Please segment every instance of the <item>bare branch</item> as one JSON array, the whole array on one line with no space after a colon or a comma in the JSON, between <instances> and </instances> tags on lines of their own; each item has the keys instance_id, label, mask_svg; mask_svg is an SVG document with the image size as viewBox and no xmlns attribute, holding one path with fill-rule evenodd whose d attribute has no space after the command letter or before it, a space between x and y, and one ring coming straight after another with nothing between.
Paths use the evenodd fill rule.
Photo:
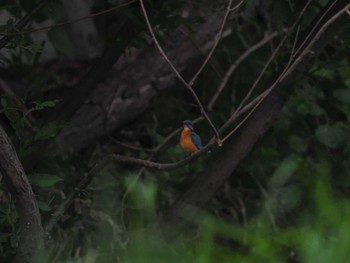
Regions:
<instances>
[{"instance_id":1,"label":"bare branch","mask_svg":"<svg viewBox=\"0 0 350 263\"><path fill-rule=\"evenodd\" d=\"M116 140L115 138L109 135L108 138L112 140L112 142L116 144L131 150L142 152L147 152L152 153L156 151L153 149L145 148L132 145Z\"/></svg>"},{"instance_id":2,"label":"bare branch","mask_svg":"<svg viewBox=\"0 0 350 263\"><path fill-rule=\"evenodd\" d=\"M230 139L223 149L222 154L226 159L222 158L218 159L220 165L225 166L219 179L215 168L204 178L199 178L197 183L183 195L165 217L174 219L182 216L188 204L201 206L220 185L227 179L238 164L248 153L256 142L267 130L273 119L277 118L278 112L282 109L284 99L276 89L291 85L298 75L299 76L307 71L308 67L300 66L305 64L308 65L311 59L319 53L325 44L330 38L328 35L324 41L322 38L326 29L346 11L350 6L350 4L332 17L322 26L306 48L296 60L284 70L285 74L281 74L275 82L270 87L248 104L245 105L233 116L236 117L250 110L248 114L239 125L224 138L224 140ZM200 151L178 162L172 163L159 163L149 160L145 160L117 155L109 155L104 158L101 163L95 166L73 193L74 197L82 188L87 186L87 182L90 182L93 177L107 165L119 162L129 163L141 166L147 168L158 170L170 170L178 168L188 163L202 155L209 149L214 146L214 142L211 142ZM236 138L232 139L232 134L244 124L245 132ZM179 129L172 132L163 143L155 148L157 151L169 140L179 132ZM59 211L54 215L62 215L62 211L66 209L69 204L68 200L72 200L74 198L67 198L67 202L63 204ZM219 129L221 134L224 131L225 125ZM53 220L53 226L57 221L58 216ZM49 223L46 229L52 229ZM231 115L230 121L234 120ZM200 193L206 192L205 196ZM314 48L316 52L311 52ZM232 147L234 147L234 151L232 153ZM303 67L301 71L299 67ZM127 193L123 197L124 200Z\"/></svg>"},{"instance_id":3,"label":"bare branch","mask_svg":"<svg viewBox=\"0 0 350 263\"><path fill-rule=\"evenodd\" d=\"M266 36L261 40L257 43L255 44L243 53L230 67L227 71L217 91L214 95L209 104L208 105L208 110L212 110L213 107L218 98L227 84L230 78L238 66L251 54L262 46L269 42L270 41L278 35L276 32L273 33Z\"/></svg>"},{"instance_id":4,"label":"bare branch","mask_svg":"<svg viewBox=\"0 0 350 263\"><path fill-rule=\"evenodd\" d=\"M308 34L304 39L302 43L299 45L298 49L294 52L294 56L291 58L295 58L308 42L310 39L312 35L315 31L321 22L322 20L328 13L331 9L336 3L338 1L333 1L323 14L322 14L320 18L315 24Z\"/></svg>"},{"instance_id":5,"label":"bare branch","mask_svg":"<svg viewBox=\"0 0 350 263\"><path fill-rule=\"evenodd\" d=\"M317 54L310 53L315 43L321 36L328 27L343 14L350 5L340 11L335 15L329 19L317 33L310 43L300 56L288 69L283 71L287 73L281 74L274 83L266 90L256 98L250 103L244 106L242 106L240 110L235 112L223 126L219 130L221 134L225 129L240 115L250 110L247 116L231 131L226 135L223 141L225 141L233 135L251 116L266 99L271 92L277 87L285 85L286 79L287 77L290 78L292 74L297 74L296 70L298 66L309 61L309 55L315 56ZM180 161L173 163L159 163L151 161L117 155L111 155L106 158L112 162L113 161L130 163L143 166L149 168L159 170L171 170L176 169L182 166L187 164L193 160L197 158L210 149L214 144L211 142L206 145L203 149L192 155Z\"/></svg>"},{"instance_id":6,"label":"bare branch","mask_svg":"<svg viewBox=\"0 0 350 263\"><path fill-rule=\"evenodd\" d=\"M280 42L278 46L274 51L267 62L265 64L259 75L256 79L252 86L235 111L221 129L223 130L227 128L233 121L235 119L236 119L238 114L242 107L246 104L250 97L253 92L257 86L268 67L275 58L287 39L298 23L308 7L312 1L313 0L308 0L304 7L301 11L295 22L293 24L291 28L287 29L287 33L286 34ZM233 133L229 135L231 136Z\"/></svg>"},{"instance_id":7,"label":"bare branch","mask_svg":"<svg viewBox=\"0 0 350 263\"><path fill-rule=\"evenodd\" d=\"M145 8L143 2L143 0L140 0L141 7L147 26L156 46L163 57L167 62L170 66L176 75L179 79L187 88L189 90L196 101L200 109L201 113L206 119L212 128L215 134L217 141L218 145L221 146L221 142L220 137L218 132L205 110L197 95L189 84L185 81L181 75L172 63L165 53L163 49L160 45L154 33L151 25Z\"/></svg>"},{"instance_id":8,"label":"bare branch","mask_svg":"<svg viewBox=\"0 0 350 263\"><path fill-rule=\"evenodd\" d=\"M218 34L217 33L216 39L213 46L208 55L204 61L201 66L191 80L190 79L189 85L192 86L199 75L205 67L208 62L212 56L221 39L223 31L229 15L232 3L232 0L229 0L229 2L224 16L223 21Z\"/></svg>"},{"instance_id":9,"label":"bare branch","mask_svg":"<svg viewBox=\"0 0 350 263\"><path fill-rule=\"evenodd\" d=\"M233 135L238 129L250 116L257 108L266 98L271 92L271 91L279 85L288 77L293 74L297 67L300 66L302 61L307 61L309 56L317 56L313 50L315 43L321 36L330 25L334 23L339 17L343 15L350 6L350 4L344 8L327 20L317 32L315 36L310 40L308 45L291 65L287 64L286 68L282 72L274 83L265 91L263 96L259 100L257 103L244 119L227 135L224 137L223 142ZM330 11L328 9L326 12ZM314 27L312 30L316 29ZM319 20L317 24L319 24Z\"/></svg>"},{"instance_id":10,"label":"bare branch","mask_svg":"<svg viewBox=\"0 0 350 263\"><path fill-rule=\"evenodd\" d=\"M243 4L244 0L241 0L237 5L230 9L231 12L236 10L237 9Z\"/></svg>"},{"instance_id":11,"label":"bare branch","mask_svg":"<svg viewBox=\"0 0 350 263\"><path fill-rule=\"evenodd\" d=\"M312 59L318 56L328 42L332 39L339 27L334 23L341 15L346 13L346 9L350 7L344 0L339 7L335 8L337 13L333 16L327 19L320 30L319 28L316 35L306 48L290 67L288 72L269 93L266 99L261 99L260 105L251 114L251 115L241 128L239 133L230 137L221 149L214 165L199 175L193 185L177 199L172 206L152 227L156 229L169 230L176 234L177 226L181 226L184 221L186 221L193 216L195 209L203 206L226 181L227 179L231 177L239 164L248 154L257 142L267 131L282 109L287 95L291 90L290 87L304 74L308 71L311 66ZM280 89L289 92L281 92ZM220 170L218 174L218 166Z\"/></svg>"}]
</instances>

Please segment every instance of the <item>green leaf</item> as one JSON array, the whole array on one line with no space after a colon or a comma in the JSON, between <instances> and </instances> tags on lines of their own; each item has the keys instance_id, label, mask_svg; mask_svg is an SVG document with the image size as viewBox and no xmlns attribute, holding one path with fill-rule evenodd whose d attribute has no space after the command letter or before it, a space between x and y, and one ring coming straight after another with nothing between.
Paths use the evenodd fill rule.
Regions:
<instances>
[{"instance_id":1,"label":"green leaf","mask_svg":"<svg viewBox=\"0 0 350 263\"><path fill-rule=\"evenodd\" d=\"M350 104L350 91L345 89L337 89L333 91L333 96L339 100L341 102L346 104Z\"/></svg>"},{"instance_id":2,"label":"green leaf","mask_svg":"<svg viewBox=\"0 0 350 263\"><path fill-rule=\"evenodd\" d=\"M33 174L28 174L28 178L30 183L33 185L35 185L41 187L50 187L61 181L63 181L63 179L55 175L50 174L38 173L31 173Z\"/></svg>"},{"instance_id":3,"label":"green leaf","mask_svg":"<svg viewBox=\"0 0 350 263\"><path fill-rule=\"evenodd\" d=\"M54 137L58 134L58 133L65 125L65 124L55 121L54 122L50 122L45 124L42 128L40 128L35 137L36 140L40 140L49 138Z\"/></svg>"},{"instance_id":4,"label":"green leaf","mask_svg":"<svg viewBox=\"0 0 350 263\"><path fill-rule=\"evenodd\" d=\"M304 139L300 137L294 135L290 135L292 136L289 136L288 142L291 149L295 150L296 152L301 153L305 152L307 149L308 144L307 140Z\"/></svg>"},{"instance_id":5,"label":"green leaf","mask_svg":"<svg viewBox=\"0 0 350 263\"><path fill-rule=\"evenodd\" d=\"M277 168L270 179L268 183L269 188L276 188L284 186L287 181L291 177L298 167L301 159L298 157L294 156L290 156L286 158L285 158Z\"/></svg>"},{"instance_id":6,"label":"green leaf","mask_svg":"<svg viewBox=\"0 0 350 263\"><path fill-rule=\"evenodd\" d=\"M55 105L61 101L57 100L50 100L48 101L37 101L33 102L34 104L34 110L41 110L45 108L51 108L55 106L57 106Z\"/></svg>"},{"instance_id":7,"label":"green leaf","mask_svg":"<svg viewBox=\"0 0 350 263\"><path fill-rule=\"evenodd\" d=\"M329 125L324 125L318 127L315 134L318 140L323 144L328 147L333 149L338 148L345 139L346 133L341 129L340 125L328 126Z\"/></svg>"},{"instance_id":8,"label":"green leaf","mask_svg":"<svg viewBox=\"0 0 350 263\"><path fill-rule=\"evenodd\" d=\"M344 60L339 64L343 65L339 68L339 72L341 77L345 84L349 89L350 85L350 66L347 60Z\"/></svg>"},{"instance_id":9,"label":"green leaf","mask_svg":"<svg viewBox=\"0 0 350 263\"><path fill-rule=\"evenodd\" d=\"M315 75L317 77L323 78L328 80L330 81L334 80L336 75L334 74L336 74L334 70L329 69L325 68L321 68L317 70L312 74Z\"/></svg>"},{"instance_id":10,"label":"green leaf","mask_svg":"<svg viewBox=\"0 0 350 263\"><path fill-rule=\"evenodd\" d=\"M46 203L42 201L38 201L37 204L38 202L38 206L40 210L47 212L52 210L52 208Z\"/></svg>"}]
</instances>

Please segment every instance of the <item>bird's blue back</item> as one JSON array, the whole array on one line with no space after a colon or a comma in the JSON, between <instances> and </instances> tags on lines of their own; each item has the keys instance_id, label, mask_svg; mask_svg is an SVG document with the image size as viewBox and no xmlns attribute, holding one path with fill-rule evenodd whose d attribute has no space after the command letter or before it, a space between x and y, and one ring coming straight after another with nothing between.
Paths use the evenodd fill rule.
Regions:
<instances>
[{"instance_id":1,"label":"bird's blue back","mask_svg":"<svg viewBox=\"0 0 350 263\"><path fill-rule=\"evenodd\" d=\"M199 150L203 148L202 142L200 136L193 131L191 131L191 137L193 142Z\"/></svg>"}]
</instances>

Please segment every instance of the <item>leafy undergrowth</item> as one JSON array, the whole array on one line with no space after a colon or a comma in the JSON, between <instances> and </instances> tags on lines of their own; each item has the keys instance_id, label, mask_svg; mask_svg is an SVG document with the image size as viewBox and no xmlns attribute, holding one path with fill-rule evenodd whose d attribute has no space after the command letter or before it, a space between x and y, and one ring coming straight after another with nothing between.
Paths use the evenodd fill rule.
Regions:
<instances>
[{"instance_id":1,"label":"leafy undergrowth","mask_svg":"<svg viewBox=\"0 0 350 263\"><path fill-rule=\"evenodd\" d=\"M122 230L107 215L100 212L100 220L96 229L85 234L88 238L84 240L77 235L72 243L57 243L53 241L42 251L37 256L35 262L123 262L127 263L164 262L189 262L193 263L226 262L325 262L346 262L349 256L350 236L350 202L346 200L335 201L327 180L321 178L315 182L311 195L314 201L312 208L297 220L294 226L275 228L263 214L259 215L244 226L230 224L206 214L200 213L198 217L174 233L172 227L160 235L155 235L155 198L156 188L152 185L139 183L132 192L133 205L140 208L138 215L134 214L131 218L127 237L122 235ZM74 253L71 249L73 244L76 248Z\"/></svg>"}]
</instances>

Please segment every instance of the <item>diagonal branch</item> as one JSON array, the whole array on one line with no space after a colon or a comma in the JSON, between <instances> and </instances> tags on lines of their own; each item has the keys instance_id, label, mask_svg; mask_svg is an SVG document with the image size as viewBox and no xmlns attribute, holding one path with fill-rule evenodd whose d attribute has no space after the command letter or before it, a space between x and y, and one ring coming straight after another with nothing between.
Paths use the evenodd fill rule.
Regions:
<instances>
[{"instance_id":1,"label":"diagonal branch","mask_svg":"<svg viewBox=\"0 0 350 263\"><path fill-rule=\"evenodd\" d=\"M140 0L140 3L143 14L145 18L146 23L150 33L156 45L156 46L163 57L165 59L172 69L181 82L185 85L190 92L194 98L200 109L201 113L205 118L208 122L209 124L212 128L215 134L218 145L221 146L221 142L219 134L217 130L206 112L204 108L197 95L192 88L184 79L178 71L170 60L165 53L163 49L160 45L154 33L151 25L145 8L143 2L143 0Z\"/></svg>"},{"instance_id":2,"label":"diagonal branch","mask_svg":"<svg viewBox=\"0 0 350 263\"><path fill-rule=\"evenodd\" d=\"M206 65L209 61L218 45L221 39L223 31L229 15L232 3L232 0L229 0L229 2L226 11L224 15L223 21L218 34L217 33L216 39L213 46L201 66L189 82L189 85L192 86ZM238 4L240 5L243 1L242 2Z\"/></svg>"},{"instance_id":3,"label":"diagonal branch","mask_svg":"<svg viewBox=\"0 0 350 263\"><path fill-rule=\"evenodd\" d=\"M259 83L264 74L271 63L273 61L291 33L297 25L305 12L310 4L311 4L312 0L308 0L308 1L303 8L296 20L293 24L292 27L288 29L286 34L272 54L259 75L255 81L245 97L241 102L238 108L236 109L238 110L247 102Z\"/></svg>"},{"instance_id":4,"label":"diagonal branch","mask_svg":"<svg viewBox=\"0 0 350 263\"><path fill-rule=\"evenodd\" d=\"M266 97L266 99L262 99L260 105L252 112L250 117L244 123L235 136L231 136L225 143L211 168L204 171L197 178L191 187L181 195L171 208L152 226L157 229L161 228L165 230L170 230L174 233L178 233L176 227L180 225L194 215L194 207L198 208L204 205L225 182L233 173L239 164L250 152L254 146L267 131L282 109L287 95L291 92L291 88L296 81L310 69L312 62L320 53L326 45L333 37L340 27L338 25L346 20L339 21L341 16L345 14L350 5L345 0L335 9L336 13L331 17L328 16L327 21L319 27L315 36L302 51L290 68ZM220 173L217 172L219 167Z\"/></svg>"},{"instance_id":5,"label":"diagonal branch","mask_svg":"<svg viewBox=\"0 0 350 263\"><path fill-rule=\"evenodd\" d=\"M287 28L287 32L283 38L266 63L250 89L237 108L228 120L221 128L220 130L224 130L230 125L231 125L234 120L237 119L237 115L238 115L242 107L246 104L250 97L253 92L259 83L264 74L271 63L275 58L283 46L285 42L291 33L297 25L302 17L302 16L306 11L308 6L311 4L312 0L308 0L308 1L304 6L300 13L293 24L288 30ZM282 77L283 73L282 74L278 77ZM231 136L234 132L232 132Z\"/></svg>"},{"instance_id":6,"label":"diagonal branch","mask_svg":"<svg viewBox=\"0 0 350 263\"><path fill-rule=\"evenodd\" d=\"M224 15L223 21L218 34L217 34L215 43L214 44L208 55L197 72L190 81L189 84L191 86L194 84L195 80L196 80L211 58L221 39L225 25L227 21L230 12L231 12L237 9L241 6L244 1L245 0L241 0L235 7L231 8L232 4L232 0L230 0L227 7L226 11Z\"/></svg>"},{"instance_id":7,"label":"diagonal branch","mask_svg":"<svg viewBox=\"0 0 350 263\"><path fill-rule=\"evenodd\" d=\"M278 35L275 31L274 33L270 34L269 34L257 43L252 46L243 53L230 67L227 71L219 87L218 88L217 92L216 92L208 105L208 109L211 111L218 98L227 84L230 78L238 66L251 54L262 46L269 42Z\"/></svg>"}]
</instances>

